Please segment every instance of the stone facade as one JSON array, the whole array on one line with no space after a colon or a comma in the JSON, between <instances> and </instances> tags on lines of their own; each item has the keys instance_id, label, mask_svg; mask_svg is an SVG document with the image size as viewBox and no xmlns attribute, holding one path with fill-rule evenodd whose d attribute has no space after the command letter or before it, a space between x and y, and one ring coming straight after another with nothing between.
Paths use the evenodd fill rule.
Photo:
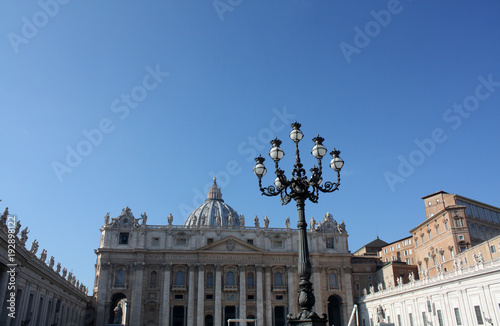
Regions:
<instances>
[{"instance_id":1,"label":"stone facade","mask_svg":"<svg viewBox=\"0 0 500 326\"><path fill-rule=\"evenodd\" d=\"M67 274L66 267L62 271L60 262L55 266L55 261L53 256L47 259L47 251L43 248L39 257L35 256L38 251L38 242L34 239L29 250L25 247L28 239L29 230L26 228L19 232L21 228L20 222L8 213L6 208L0 219L0 300L3 304L0 313L0 326L36 325L85 325L86 321L91 320L93 316L86 316L88 299L86 287L78 281L72 273Z\"/></svg>"},{"instance_id":2,"label":"stone facade","mask_svg":"<svg viewBox=\"0 0 500 326\"><path fill-rule=\"evenodd\" d=\"M298 279L297 273L298 231L290 226L289 219L285 220L285 228L270 228L267 216L261 221L257 216L250 222L253 226L246 226L245 218L223 202L220 190L214 182L206 201L189 216L184 225L173 225L171 215L166 225L146 225L146 214L137 220L129 208L125 208L120 216L112 219L107 215L101 231L100 247L96 250L97 257L95 286L94 290L98 325L121 323L125 325L157 325L182 326L223 325L228 318L255 318L260 321L260 325L286 325L286 315L298 313L297 305ZM308 236L313 269L312 279L316 298L315 311L320 315L324 313L336 324L344 325L353 307L353 299L351 255L348 250L347 235L344 223L337 223L329 213L321 221L312 223Z\"/></svg>"},{"instance_id":3,"label":"stone facade","mask_svg":"<svg viewBox=\"0 0 500 326\"><path fill-rule=\"evenodd\" d=\"M394 323L401 326L422 325L497 325L500 321L500 312L498 308L500 304L500 257L498 253L500 246L500 237L497 237L469 249L457 255L456 259L460 261L469 261L468 265L460 264L447 271L434 276L425 275L419 280L412 279L388 288L378 288L358 300L360 325L377 325L383 322ZM479 252L492 252L493 253L484 256L484 260L471 260L465 258L477 256Z\"/></svg>"}]
</instances>

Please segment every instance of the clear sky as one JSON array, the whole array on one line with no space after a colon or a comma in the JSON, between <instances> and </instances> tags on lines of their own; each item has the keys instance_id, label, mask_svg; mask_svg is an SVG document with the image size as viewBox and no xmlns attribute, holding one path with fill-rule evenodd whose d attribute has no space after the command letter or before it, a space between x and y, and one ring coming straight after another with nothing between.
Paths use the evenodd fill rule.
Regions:
<instances>
[{"instance_id":1,"label":"clear sky","mask_svg":"<svg viewBox=\"0 0 500 326\"><path fill-rule=\"evenodd\" d=\"M27 246L36 238L40 246L90 288L93 284L95 253L106 212L115 217L128 205L136 217L147 211L148 224L166 224L169 213L174 215L174 224L183 224L189 212L202 202L215 174L226 202L251 222L254 216L269 216L271 227L283 227L287 215L295 226L297 218L295 204L281 206L280 199L261 196L252 170L257 154L265 155L268 171L263 183L272 184L274 168L267 155L270 138L280 137L285 156L280 165L289 175L294 161L294 147L288 136L291 121L300 121L305 138L299 145L307 171L314 163L309 153L316 133L323 136L328 150L338 148L345 163L339 192L321 195L318 204L306 203L306 217L320 219L328 212L347 225L351 252L378 236L389 243L409 235L408 231L425 219L423 196L442 190L499 206L500 60L500 3L496 1L258 1L254 0L186 1L40 1L0 1L0 153L0 208L8 207L30 231ZM335 177L333 171L325 170L324 179Z\"/></svg>"}]
</instances>

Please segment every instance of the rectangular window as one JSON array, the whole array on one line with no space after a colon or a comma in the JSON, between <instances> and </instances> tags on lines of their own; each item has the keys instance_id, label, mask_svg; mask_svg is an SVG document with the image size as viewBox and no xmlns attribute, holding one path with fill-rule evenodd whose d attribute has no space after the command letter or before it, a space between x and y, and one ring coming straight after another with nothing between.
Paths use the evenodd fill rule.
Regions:
<instances>
[{"instance_id":1,"label":"rectangular window","mask_svg":"<svg viewBox=\"0 0 500 326\"><path fill-rule=\"evenodd\" d=\"M211 244L215 241L214 240L213 238L207 238L207 245Z\"/></svg>"},{"instance_id":2,"label":"rectangular window","mask_svg":"<svg viewBox=\"0 0 500 326\"><path fill-rule=\"evenodd\" d=\"M459 308L454 308L455 315L456 321L458 326L462 325L460 314Z\"/></svg>"},{"instance_id":3,"label":"rectangular window","mask_svg":"<svg viewBox=\"0 0 500 326\"><path fill-rule=\"evenodd\" d=\"M456 226L458 227L462 225L461 221L462 220L458 219L456 221Z\"/></svg>"},{"instance_id":4,"label":"rectangular window","mask_svg":"<svg viewBox=\"0 0 500 326\"><path fill-rule=\"evenodd\" d=\"M160 238L158 237L153 237L152 240L152 246L159 246L160 244Z\"/></svg>"},{"instance_id":5,"label":"rectangular window","mask_svg":"<svg viewBox=\"0 0 500 326\"><path fill-rule=\"evenodd\" d=\"M412 313L409 313L409 316L410 326L414 326L413 318Z\"/></svg>"},{"instance_id":6,"label":"rectangular window","mask_svg":"<svg viewBox=\"0 0 500 326\"><path fill-rule=\"evenodd\" d=\"M272 240L272 248L279 249L277 248L282 248L284 247L283 242L282 240Z\"/></svg>"},{"instance_id":7,"label":"rectangular window","mask_svg":"<svg viewBox=\"0 0 500 326\"><path fill-rule=\"evenodd\" d=\"M398 326L401 326L402 325L401 321L401 317L402 316L398 315L397 314Z\"/></svg>"},{"instance_id":8,"label":"rectangular window","mask_svg":"<svg viewBox=\"0 0 500 326\"><path fill-rule=\"evenodd\" d=\"M496 246L492 245L490 247L490 251L491 253L495 253L496 252L495 247Z\"/></svg>"},{"instance_id":9,"label":"rectangular window","mask_svg":"<svg viewBox=\"0 0 500 326\"><path fill-rule=\"evenodd\" d=\"M384 253L387 253L387 248L385 248L384 251Z\"/></svg>"},{"instance_id":10,"label":"rectangular window","mask_svg":"<svg viewBox=\"0 0 500 326\"><path fill-rule=\"evenodd\" d=\"M180 247L181 246L186 246L187 244L187 239L185 238L176 238L175 241L175 245Z\"/></svg>"},{"instance_id":11,"label":"rectangular window","mask_svg":"<svg viewBox=\"0 0 500 326\"><path fill-rule=\"evenodd\" d=\"M446 221L444 222L445 228L445 230L448 230L449 228L448 222Z\"/></svg>"},{"instance_id":12,"label":"rectangular window","mask_svg":"<svg viewBox=\"0 0 500 326\"><path fill-rule=\"evenodd\" d=\"M480 306L474 306L475 311L476 315L476 317L478 325L484 325L482 316Z\"/></svg>"},{"instance_id":13,"label":"rectangular window","mask_svg":"<svg viewBox=\"0 0 500 326\"><path fill-rule=\"evenodd\" d=\"M444 326L443 321L442 313L441 310L437 310L437 314L439 326Z\"/></svg>"},{"instance_id":14,"label":"rectangular window","mask_svg":"<svg viewBox=\"0 0 500 326\"><path fill-rule=\"evenodd\" d=\"M439 235L440 234L439 227L436 227L436 234Z\"/></svg>"},{"instance_id":15,"label":"rectangular window","mask_svg":"<svg viewBox=\"0 0 500 326\"><path fill-rule=\"evenodd\" d=\"M400 249L400 244L397 244L396 248L397 246L397 249Z\"/></svg>"},{"instance_id":16,"label":"rectangular window","mask_svg":"<svg viewBox=\"0 0 500 326\"><path fill-rule=\"evenodd\" d=\"M247 243L251 245L253 245L254 244L254 240L252 239L247 239Z\"/></svg>"},{"instance_id":17,"label":"rectangular window","mask_svg":"<svg viewBox=\"0 0 500 326\"><path fill-rule=\"evenodd\" d=\"M394 247L392 245L391 247L391 251L394 251Z\"/></svg>"},{"instance_id":18,"label":"rectangular window","mask_svg":"<svg viewBox=\"0 0 500 326\"><path fill-rule=\"evenodd\" d=\"M409 245L411 245L411 239L409 239L408 242Z\"/></svg>"},{"instance_id":19,"label":"rectangular window","mask_svg":"<svg viewBox=\"0 0 500 326\"><path fill-rule=\"evenodd\" d=\"M120 233L119 236L119 244L128 244L129 238L129 233Z\"/></svg>"},{"instance_id":20,"label":"rectangular window","mask_svg":"<svg viewBox=\"0 0 500 326\"><path fill-rule=\"evenodd\" d=\"M415 242L415 246L418 246L418 240L416 237Z\"/></svg>"},{"instance_id":21,"label":"rectangular window","mask_svg":"<svg viewBox=\"0 0 500 326\"><path fill-rule=\"evenodd\" d=\"M330 249L334 249L335 247L334 242L334 238L327 238L326 241L326 248Z\"/></svg>"},{"instance_id":22,"label":"rectangular window","mask_svg":"<svg viewBox=\"0 0 500 326\"><path fill-rule=\"evenodd\" d=\"M423 325L428 325L427 319L426 312L422 312L423 323L424 321Z\"/></svg>"},{"instance_id":23,"label":"rectangular window","mask_svg":"<svg viewBox=\"0 0 500 326\"><path fill-rule=\"evenodd\" d=\"M428 233L428 239L431 240L432 239L431 232L430 230Z\"/></svg>"}]
</instances>

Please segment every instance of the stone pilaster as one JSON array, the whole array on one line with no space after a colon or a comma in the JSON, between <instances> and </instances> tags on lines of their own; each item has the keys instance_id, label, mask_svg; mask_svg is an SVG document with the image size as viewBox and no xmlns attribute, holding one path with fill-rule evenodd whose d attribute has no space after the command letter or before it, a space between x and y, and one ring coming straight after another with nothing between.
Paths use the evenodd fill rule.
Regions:
<instances>
[{"instance_id":1,"label":"stone pilaster","mask_svg":"<svg viewBox=\"0 0 500 326\"><path fill-rule=\"evenodd\" d=\"M287 290L288 300L288 314L290 314L294 315L298 314L297 308L297 304L298 296L297 287L295 284L294 274L295 267L289 265L286 269L288 276L288 286Z\"/></svg>"},{"instance_id":2,"label":"stone pilaster","mask_svg":"<svg viewBox=\"0 0 500 326\"><path fill-rule=\"evenodd\" d=\"M188 290L188 297L187 318L187 326L194 326L194 322L196 314L195 309L195 276L196 266L194 265L189 265L188 267L189 271Z\"/></svg>"},{"instance_id":3,"label":"stone pilaster","mask_svg":"<svg viewBox=\"0 0 500 326\"><path fill-rule=\"evenodd\" d=\"M169 326L170 324L170 298L171 276L171 266L172 265L168 264L164 266L163 289L162 312L162 325L165 326Z\"/></svg>"},{"instance_id":4,"label":"stone pilaster","mask_svg":"<svg viewBox=\"0 0 500 326\"><path fill-rule=\"evenodd\" d=\"M262 265L257 265L256 267L257 277L256 286L257 306L256 304L257 312L257 320L260 321L264 321L264 303L263 292L264 288L263 275L263 269Z\"/></svg>"},{"instance_id":5,"label":"stone pilaster","mask_svg":"<svg viewBox=\"0 0 500 326\"><path fill-rule=\"evenodd\" d=\"M215 298L214 325L222 325L222 309L221 304L222 300L221 295L222 297L222 266L220 265L216 265L215 289Z\"/></svg>"},{"instance_id":6,"label":"stone pilaster","mask_svg":"<svg viewBox=\"0 0 500 326\"><path fill-rule=\"evenodd\" d=\"M321 317L323 313L323 308L324 304L323 297L323 286L321 282L321 278L323 269L321 266L313 266L313 274L314 282L313 287L315 294L316 301L314 311Z\"/></svg>"},{"instance_id":7,"label":"stone pilaster","mask_svg":"<svg viewBox=\"0 0 500 326\"><path fill-rule=\"evenodd\" d=\"M198 265L198 289L197 310L197 324L195 325L199 326L204 325L204 304L205 300L204 296L205 282L205 265Z\"/></svg>"},{"instance_id":8,"label":"stone pilaster","mask_svg":"<svg viewBox=\"0 0 500 326\"><path fill-rule=\"evenodd\" d=\"M239 294L240 295L239 300L239 318L246 318L246 299L247 301L246 294L246 266L244 265L239 265L240 280L239 289L240 289Z\"/></svg>"},{"instance_id":9,"label":"stone pilaster","mask_svg":"<svg viewBox=\"0 0 500 326\"><path fill-rule=\"evenodd\" d=\"M273 293L272 286L272 272L271 267L267 266L265 268L265 289L264 291L266 296L265 299L265 317L266 325L272 325L272 303L271 305Z\"/></svg>"},{"instance_id":10,"label":"stone pilaster","mask_svg":"<svg viewBox=\"0 0 500 326\"><path fill-rule=\"evenodd\" d=\"M142 305L142 299L143 277L143 270L145 266L145 262L137 262L133 264L135 268L134 275L135 273L134 282L134 286L132 294L130 318L131 320L131 325L141 325Z\"/></svg>"}]
</instances>

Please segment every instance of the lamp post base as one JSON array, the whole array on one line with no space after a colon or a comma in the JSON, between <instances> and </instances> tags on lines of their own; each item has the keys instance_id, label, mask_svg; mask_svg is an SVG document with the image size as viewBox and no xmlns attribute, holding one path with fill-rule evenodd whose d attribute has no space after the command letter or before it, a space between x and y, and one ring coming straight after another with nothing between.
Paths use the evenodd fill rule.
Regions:
<instances>
[{"instance_id":1,"label":"lamp post base","mask_svg":"<svg viewBox=\"0 0 500 326\"><path fill-rule=\"evenodd\" d=\"M297 318L295 318L290 315L288 317L288 325L291 326L327 326L327 318L326 314L323 314L323 317L319 317L316 313L312 313L309 317L303 317L301 313Z\"/></svg>"}]
</instances>

